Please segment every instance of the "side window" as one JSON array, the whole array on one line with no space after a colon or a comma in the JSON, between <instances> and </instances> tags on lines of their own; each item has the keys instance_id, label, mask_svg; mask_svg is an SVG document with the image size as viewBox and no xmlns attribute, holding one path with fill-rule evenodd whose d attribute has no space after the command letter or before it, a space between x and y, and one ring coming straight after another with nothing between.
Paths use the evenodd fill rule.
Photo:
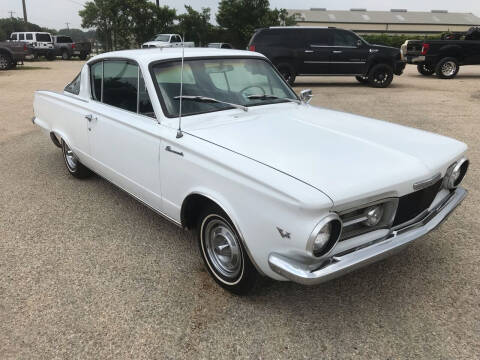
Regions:
<instances>
[{"instance_id":1,"label":"side window","mask_svg":"<svg viewBox=\"0 0 480 360\"><path fill-rule=\"evenodd\" d=\"M104 103L130 111L137 112L138 73L138 66L125 61L105 61L104 64L103 87L103 96L102 98Z\"/></svg>"},{"instance_id":2,"label":"side window","mask_svg":"<svg viewBox=\"0 0 480 360\"><path fill-rule=\"evenodd\" d=\"M19 34L19 41L21 41L25 40L25 34L21 33L23 34Z\"/></svg>"},{"instance_id":3,"label":"side window","mask_svg":"<svg viewBox=\"0 0 480 360\"><path fill-rule=\"evenodd\" d=\"M329 30L325 29L308 29L310 30L306 30L306 43L307 47L310 46L327 46L330 44L329 37L330 39L330 34Z\"/></svg>"},{"instance_id":4,"label":"side window","mask_svg":"<svg viewBox=\"0 0 480 360\"><path fill-rule=\"evenodd\" d=\"M64 91L77 95L79 95L80 91L81 75L81 73L79 73L72 82L65 87Z\"/></svg>"},{"instance_id":5,"label":"side window","mask_svg":"<svg viewBox=\"0 0 480 360\"><path fill-rule=\"evenodd\" d=\"M102 88L103 66L103 62L99 62L94 64L90 67L90 80L91 86L92 98L97 101L101 101Z\"/></svg>"},{"instance_id":6,"label":"side window","mask_svg":"<svg viewBox=\"0 0 480 360\"><path fill-rule=\"evenodd\" d=\"M17 34L11 34L10 40L13 41L17 41Z\"/></svg>"},{"instance_id":7,"label":"side window","mask_svg":"<svg viewBox=\"0 0 480 360\"><path fill-rule=\"evenodd\" d=\"M176 35L175 35L172 41L173 42L181 43L181 39L180 36Z\"/></svg>"},{"instance_id":8,"label":"side window","mask_svg":"<svg viewBox=\"0 0 480 360\"><path fill-rule=\"evenodd\" d=\"M353 34L349 32L343 31L334 31L334 45L337 46L347 46L356 47L357 43L358 37Z\"/></svg>"},{"instance_id":9,"label":"side window","mask_svg":"<svg viewBox=\"0 0 480 360\"><path fill-rule=\"evenodd\" d=\"M26 40L33 40L33 36L32 33L27 33L26 36Z\"/></svg>"}]
</instances>

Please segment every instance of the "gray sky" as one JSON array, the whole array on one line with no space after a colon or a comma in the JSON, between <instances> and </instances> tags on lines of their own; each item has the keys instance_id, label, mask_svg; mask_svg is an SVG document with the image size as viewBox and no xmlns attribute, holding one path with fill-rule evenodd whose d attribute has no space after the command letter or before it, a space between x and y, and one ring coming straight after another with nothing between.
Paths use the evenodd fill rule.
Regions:
<instances>
[{"instance_id":1,"label":"gray sky","mask_svg":"<svg viewBox=\"0 0 480 360\"><path fill-rule=\"evenodd\" d=\"M451 11L464 12L473 12L475 15L480 16L480 0L457 0L452 2L451 0L426 0L422 1L414 0L394 0L390 1L374 0L334 0L325 1L313 0L300 0L296 1L288 0L270 0L271 6L281 8L299 8L324 7L331 10L347 10L351 8L366 8L369 10L388 10L392 8L405 8L412 11L428 11L432 9L443 9ZM57 29L66 27L66 22L70 22L69 26L79 28L81 23L81 19L78 15L78 11L82 8L86 0L26 0L28 20L39 25ZM179 12L183 12L185 2L197 9L204 7L211 7L213 14L216 10L219 0L160 0L161 4L176 8ZM9 11L14 11L14 16L23 17L22 4L22 0L0 0L0 16L1 18L10 16Z\"/></svg>"}]
</instances>

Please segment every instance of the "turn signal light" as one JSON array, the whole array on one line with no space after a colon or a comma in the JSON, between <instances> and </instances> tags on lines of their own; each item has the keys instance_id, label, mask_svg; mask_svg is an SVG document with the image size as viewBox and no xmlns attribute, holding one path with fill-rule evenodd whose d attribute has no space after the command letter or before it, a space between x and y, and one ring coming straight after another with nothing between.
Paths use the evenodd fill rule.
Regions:
<instances>
[{"instance_id":1,"label":"turn signal light","mask_svg":"<svg viewBox=\"0 0 480 360\"><path fill-rule=\"evenodd\" d=\"M421 54L422 55L426 55L430 47L430 45L426 43L424 43L422 47Z\"/></svg>"}]
</instances>

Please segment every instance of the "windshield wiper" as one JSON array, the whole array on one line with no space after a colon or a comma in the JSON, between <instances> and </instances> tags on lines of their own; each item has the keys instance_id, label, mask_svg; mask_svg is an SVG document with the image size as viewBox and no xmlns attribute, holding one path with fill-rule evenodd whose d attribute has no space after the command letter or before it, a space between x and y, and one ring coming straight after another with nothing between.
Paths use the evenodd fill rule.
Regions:
<instances>
[{"instance_id":1,"label":"windshield wiper","mask_svg":"<svg viewBox=\"0 0 480 360\"><path fill-rule=\"evenodd\" d=\"M175 96L174 99L179 100L180 98L183 100L189 100L201 102L212 103L218 103L228 105L235 108L242 110L246 112L248 111L248 108L245 106L237 104L226 102L212 98L203 96L195 96L184 95L180 96Z\"/></svg>"},{"instance_id":2,"label":"windshield wiper","mask_svg":"<svg viewBox=\"0 0 480 360\"><path fill-rule=\"evenodd\" d=\"M298 103L296 104L301 104L301 101L297 99L286 98L280 97L273 95L269 95L266 94L262 95L250 95L246 97L249 99L256 99L263 100L276 99L285 100L291 102Z\"/></svg>"}]
</instances>

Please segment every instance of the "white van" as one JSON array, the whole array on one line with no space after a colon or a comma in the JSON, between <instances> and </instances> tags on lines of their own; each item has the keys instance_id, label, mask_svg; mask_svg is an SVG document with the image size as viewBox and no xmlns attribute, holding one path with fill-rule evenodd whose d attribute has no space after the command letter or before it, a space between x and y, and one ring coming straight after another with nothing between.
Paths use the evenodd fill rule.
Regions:
<instances>
[{"instance_id":1,"label":"white van","mask_svg":"<svg viewBox=\"0 0 480 360\"><path fill-rule=\"evenodd\" d=\"M10 41L20 41L28 43L32 53L33 53L34 57L45 56L49 60L53 60L55 57L53 41L53 38L51 34L46 32L15 32L10 35Z\"/></svg>"}]
</instances>

